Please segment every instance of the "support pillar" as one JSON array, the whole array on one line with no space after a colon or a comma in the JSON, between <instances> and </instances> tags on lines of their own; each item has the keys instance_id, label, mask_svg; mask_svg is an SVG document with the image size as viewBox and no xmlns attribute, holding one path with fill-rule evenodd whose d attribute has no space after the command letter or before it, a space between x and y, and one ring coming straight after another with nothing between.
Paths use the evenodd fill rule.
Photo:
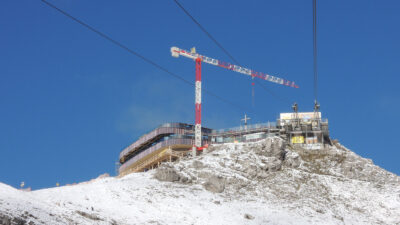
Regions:
<instances>
[{"instance_id":1,"label":"support pillar","mask_svg":"<svg viewBox=\"0 0 400 225\"><path fill-rule=\"evenodd\" d=\"M192 148L192 157L195 157L196 155L197 148L194 146Z\"/></svg>"}]
</instances>

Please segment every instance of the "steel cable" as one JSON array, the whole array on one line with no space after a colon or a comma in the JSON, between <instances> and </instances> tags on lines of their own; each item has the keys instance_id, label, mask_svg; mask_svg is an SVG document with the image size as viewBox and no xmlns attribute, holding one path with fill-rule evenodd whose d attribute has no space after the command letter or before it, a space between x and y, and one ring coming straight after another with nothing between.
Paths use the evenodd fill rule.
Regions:
<instances>
[{"instance_id":1,"label":"steel cable","mask_svg":"<svg viewBox=\"0 0 400 225\"><path fill-rule=\"evenodd\" d=\"M314 94L315 102L317 102L318 86L318 80L317 61L317 11L316 0L313 0L313 63L314 81Z\"/></svg>"},{"instance_id":2,"label":"steel cable","mask_svg":"<svg viewBox=\"0 0 400 225\"><path fill-rule=\"evenodd\" d=\"M218 47L236 64L240 66L242 66L232 55L204 28L185 8L176 0L174 0L174 1L179 8L199 27ZM261 87L271 95L283 102L291 104L291 102L287 99L274 93L274 92L265 87L259 80L255 80L255 83Z\"/></svg>"},{"instance_id":3,"label":"steel cable","mask_svg":"<svg viewBox=\"0 0 400 225\"><path fill-rule=\"evenodd\" d=\"M49 6L50 7L56 10L67 17L78 23L95 33L107 40L111 42L121 48L138 57L148 63L181 81L192 86L195 86L195 84L172 72L151 60L147 58L142 55L119 42L107 35L101 32L73 16L61 9L50 3L45 0L40 0ZM202 88L203 92L204 92L209 95L214 97L225 103L240 109L244 111L245 108L232 102L221 97L212 92Z\"/></svg>"}]
</instances>

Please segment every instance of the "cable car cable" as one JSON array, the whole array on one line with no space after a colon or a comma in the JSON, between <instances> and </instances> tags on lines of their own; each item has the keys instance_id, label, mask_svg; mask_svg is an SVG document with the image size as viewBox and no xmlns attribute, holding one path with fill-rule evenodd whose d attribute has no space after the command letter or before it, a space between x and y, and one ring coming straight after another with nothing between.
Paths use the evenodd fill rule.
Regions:
<instances>
[{"instance_id":1,"label":"cable car cable","mask_svg":"<svg viewBox=\"0 0 400 225\"><path fill-rule=\"evenodd\" d=\"M40 0L46 4L50 7L56 10L62 14L80 24L95 33L119 47L136 56L148 63L161 70L175 78L180 80L187 84L192 85L190 86L195 86L195 84L172 72L153 61L147 58L112 38L80 20L50 3L45 0ZM212 92L202 88L203 91L209 95L214 97L225 103L235 107L239 109L244 110L245 108L232 102L221 97Z\"/></svg>"}]
</instances>

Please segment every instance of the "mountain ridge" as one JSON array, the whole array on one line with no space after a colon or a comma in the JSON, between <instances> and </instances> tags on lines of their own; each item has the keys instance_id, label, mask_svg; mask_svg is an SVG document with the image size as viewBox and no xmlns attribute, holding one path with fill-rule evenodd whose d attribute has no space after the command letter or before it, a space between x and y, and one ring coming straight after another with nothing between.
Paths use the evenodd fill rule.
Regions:
<instances>
[{"instance_id":1,"label":"mountain ridge","mask_svg":"<svg viewBox=\"0 0 400 225\"><path fill-rule=\"evenodd\" d=\"M252 143L219 144L211 146L206 154L195 157L182 158L176 162L163 163L158 169L142 173L131 174L121 178L111 177L103 177L76 185L45 189L29 192L24 192L0 183L0 221L4 224L216 224L396 224L400 224L400 177L373 164L372 160L363 158L336 142L331 146L318 150L313 150L289 145L282 139L275 137Z\"/></svg>"}]
</instances>

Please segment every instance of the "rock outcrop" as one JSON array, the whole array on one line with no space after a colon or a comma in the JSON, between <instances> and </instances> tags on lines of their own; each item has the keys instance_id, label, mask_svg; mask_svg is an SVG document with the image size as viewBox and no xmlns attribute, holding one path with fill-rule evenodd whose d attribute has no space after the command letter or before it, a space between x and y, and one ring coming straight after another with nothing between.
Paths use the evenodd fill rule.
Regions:
<instances>
[{"instance_id":1,"label":"rock outcrop","mask_svg":"<svg viewBox=\"0 0 400 225\"><path fill-rule=\"evenodd\" d=\"M176 162L163 163L158 169L142 173L133 173L121 178L111 177L102 177L70 186L65 186L28 192L19 190L0 183L0 224L14 225L19 224L102 224L106 225L151 224L315 224L400 224L400 184L399 177L373 164L372 160L362 158L338 143L319 150L311 150L287 145L282 139L275 137L252 143L224 144L210 146L208 153L195 157L183 158Z\"/></svg>"},{"instance_id":2,"label":"rock outcrop","mask_svg":"<svg viewBox=\"0 0 400 225\"><path fill-rule=\"evenodd\" d=\"M308 207L321 214L331 214L341 221L343 217L343 212L361 214L366 217L373 219L374 223L385 224L385 216L379 213L383 212L392 216L393 220L400 224L400 209L394 212L391 208L394 200L399 208L400 203L400 180L398 176L383 169L373 164L372 160L363 158L336 142L331 146L326 146L322 149L313 150L287 145L281 138L269 138L255 143L225 144L215 145L210 148L208 153L194 158L187 158L175 163L167 163L158 168L155 177L160 180L157 174L175 173L178 178L175 182L193 185L201 184L205 190L238 200L248 200L249 196L253 199L274 199L279 202L284 202L295 207ZM390 202L385 201L386 197L374 197L374 193L385 193L394 197ZM374 198L373 202L369 202L369 198ZM372 208L379 209L378 211L371 210Z\"/></svg>"}]
</instances>

